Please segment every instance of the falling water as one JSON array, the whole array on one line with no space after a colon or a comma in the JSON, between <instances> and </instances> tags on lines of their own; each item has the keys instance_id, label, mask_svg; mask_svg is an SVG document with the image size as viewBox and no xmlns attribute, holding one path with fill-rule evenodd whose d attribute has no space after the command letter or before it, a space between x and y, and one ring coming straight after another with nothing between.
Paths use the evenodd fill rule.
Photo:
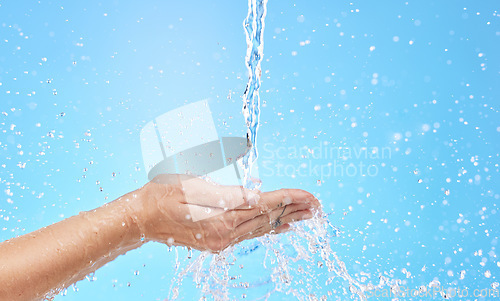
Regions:
<instances>
[{"instance_id":1,"label":"falling water","mask_svg":"<svg viewBox=\"0 0 500 301\"><path fill-rule=\"evenodd\" d=\"M365 292L387 286L394 290L398 290L400 282L381 276L378 284L362 283L350 275L345 264L339 257L331 246L331 242L339 235L340 231L330 223L327 216L322 212L317 212L314 218L294 227L293 234L286 236L266 235L253 242L231 247L217 254L203 252L194 259L190 259L183 269L179 269L179 257L176 252L176 276L172 281L170 300L176 299L179 295L179 290L185 277L191 275L196 286L204 296L209 296L216 300L227 300L234 297L231 290L243 290L242 298L246 297L246 290L264 285L275 286L262 298L267 298L277 291L292 295L300 300L324 300L331 296L348 296L352 299L367 300ZM247 142L250 149L243 158L244 186L253 189L258 188L258 184L252 181L251 176L252 165L258 157L256 140L259 123L260 107L259 89L261 84L261 62L263 55L263 34L267 0L248 0L248 14L243 23L246 35L247 46L246 63L249 74L249 78L243 97L243 112L247 128ZM232 267L237 266L238 259L250 255L258 249L265 249L265 254L262 265L268 275L263 275L265 280L253 283L239 280L241 276L231 276L235 272ZM321 274L328 276L325 283L316 287L320 292L311 287L307 288L296 288L297 276L300 282L318 281L319 276L309 272L317 268L322 270ZM309 275L304 273L301 262L306 265ZM206 300L203 296L200 300Z\"/></svg>"},{"instance_id":2,"label":"falling water","mask_svg":"<svg viewBox=\"0 0 500 301\"><path fill-rule=\"evenodd\" d=\"M243 23L246 35L247 47L247 52L245 61L249 74L248 82L243 97L243 113L247 128L247 139L250 149L243 158L244 180L244 186L248 188L259 188L251 181L250 176L253 164L258 156L256 141L259 123L260 109L260 101L259 90L261 83L261 61L263 57L263 38L264 32L267 0L248 0L248 14Z\"/></svg>"},{"instance_id":3,"label":"falling water","mask_svg":"<svg viewBox=\"0 0 500 301\"><path fill-rule=\"evenodd\" d=\"M247 52L245 61L249 74L248 82L243 97L243 113L247 128L247 139L250 149L243 159L244 179L244 186L248 188L258 188L254 182L250 179L251 175L252 165L257 159L258 155L257 143L256 142L259 124L260 110L260 101L259 90L261 83L261 62L263 57L264 33L267 0L248 0L248 14L243 23L246 35L247 47ZM315 245L319 248L322 259L326 261L329 272L334 272L339 276L348 281L350 291L356 294L362 299L364 299L364 295L358 284L348 273L345 268L345 265L330 248L325 223L327 220L318 216L313 221L314 226L310 229L316 229L317 238L311 237L306 237L311 244ZM280 276L273 278L273 282L277 283L282 282L289 283L286 266L288 261L284 258L280 258L280 252L273 252L277 258L280 266L278 269ZM274 249L274 244L264 239L260 239L260 242L264 244L269 252ZM307 236L307 232L302 229L301 234ZM331 254L333 259L329 258Z\"/></svg>"}]
</instances>

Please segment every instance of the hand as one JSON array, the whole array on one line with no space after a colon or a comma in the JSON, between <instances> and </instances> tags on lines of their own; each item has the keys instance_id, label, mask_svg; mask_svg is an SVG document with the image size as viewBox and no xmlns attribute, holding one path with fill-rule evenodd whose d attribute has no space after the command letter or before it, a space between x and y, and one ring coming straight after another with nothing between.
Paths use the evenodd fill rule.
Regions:
<instances>
[{"instance_id":1,"label":"hand","mask_svg":"<svg viewBox=\"0 0 500 301\"><path fill-rule=\"evenodd\" d=\"M179 245L191 247L196 249L217 252L243 240L261 236L269 232L282 233L289 229L289 223L311 218L315 209L320 207L319 201L311 194L305 191L296 189L283 189L276 191L262 193L245 189L240 186L224 186L210 183L202 179L183 175L162 175L157 177L136 192L129 202L133 211L133 217L145 241L155 241L172 245Z\"/></svg>"}]
</instances>

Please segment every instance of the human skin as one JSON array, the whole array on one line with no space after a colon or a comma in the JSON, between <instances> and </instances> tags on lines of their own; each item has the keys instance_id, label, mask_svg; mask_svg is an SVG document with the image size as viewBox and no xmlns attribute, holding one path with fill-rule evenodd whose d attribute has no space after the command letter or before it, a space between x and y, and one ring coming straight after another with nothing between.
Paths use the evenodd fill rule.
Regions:
<instances>
[{"instance_id":1,"label":"human skin","mask_svg":"<svg viewBox=\"0 0 500 301\"><path fill-rule=\"evenodd\" d=\"M305 191L296 189L285 189L268 192L251 191L238 186L225 186L209 183L201 179L178 175L162 175L140 188L96 209L79 214L33 232L0 243L0 300L38 300L55 293L82 279L116 257L152 241L172 245L185 246L204 251L217 252L241 241L271 233L279 234L288 231L291 223L312 217L314 212L320 205L317 199L311 194ZM196 220L190 215L198 212ZM198 214L210 211L209 215Z\"/></svg>"}]
</instances>

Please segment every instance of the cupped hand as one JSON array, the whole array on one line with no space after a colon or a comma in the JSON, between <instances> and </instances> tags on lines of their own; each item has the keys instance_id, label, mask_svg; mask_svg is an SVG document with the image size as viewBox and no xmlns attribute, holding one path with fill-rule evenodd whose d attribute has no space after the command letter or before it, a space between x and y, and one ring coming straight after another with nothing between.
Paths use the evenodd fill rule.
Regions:
<instances>
[{"instance_id":1,"label":"cupped hand","mask_svg":"<svg viewBox=\"0 0 500 301\"><path fill-rule=\"evenodd\" d=\"M283 233L289 229L290 223L311 218L314 212L320 205L319 201L311 194L305 191L297 189L284 189L268 192L252 191L239 186L226 186L210 183L202 179L185 175L160 175L137 191L131 202L133 216L145 241L155 241L172 245L180 245L202 250L217 252L243 240L261 236L267 233Z\"/></svg>"}]
</instances>

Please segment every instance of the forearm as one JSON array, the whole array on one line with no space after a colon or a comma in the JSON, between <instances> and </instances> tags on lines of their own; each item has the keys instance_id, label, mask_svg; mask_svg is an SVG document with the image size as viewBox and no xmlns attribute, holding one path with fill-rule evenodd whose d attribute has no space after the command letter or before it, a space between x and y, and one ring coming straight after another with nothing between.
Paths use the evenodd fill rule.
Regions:
<instances>
[{"instance_id":1,"label":"forearm","mask_svg":"<svg viewBox=\"0 0 500 301\"><path fill-rule=\"evenodd\" d=\"M118 256L140 246L140 233L133 219L128 206L127 198L133 198L132 193L92 211L84 212L42 229L4 242L0 244L0 295L2 300L27 300L40 299L55 289L59 289L69 286Z\"/></svg>"}]
</instances>

